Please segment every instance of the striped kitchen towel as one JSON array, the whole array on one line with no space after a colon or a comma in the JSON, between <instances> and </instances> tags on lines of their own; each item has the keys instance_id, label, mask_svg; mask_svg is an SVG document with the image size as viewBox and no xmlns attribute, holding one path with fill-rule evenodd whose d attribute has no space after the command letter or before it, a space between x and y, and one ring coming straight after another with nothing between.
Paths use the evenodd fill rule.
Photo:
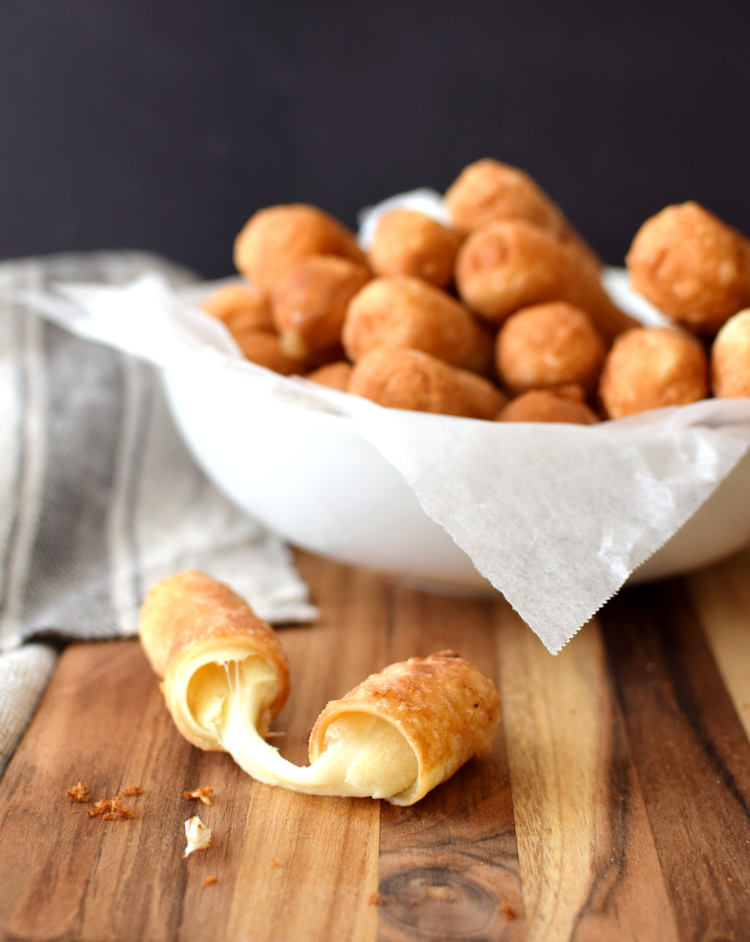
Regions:
<instances>
[{"instance_id":1,"label":"striped kitchen towel","mask_svg":"<svg viewBox=\"0 0 750 942\"><path fill-rule=\"evenodd\" d=\"M25 292L45 290L62 281L124 283L148 271L158 271L177 284L191 279L189 272L144 253L122 252L64 256L0 263L0 771L14 747L54 666L56 647L49 640L112 638L136 633L138 608L148 586L166 574L188 568L202 569L233 585L263 617L275 623L308 621L316 615L286 548L279 540L236 509L213 487L193 462L175 430L154 368L108 347L84 341L47 322L17 298Z\"/></svg>"}]
</instances>

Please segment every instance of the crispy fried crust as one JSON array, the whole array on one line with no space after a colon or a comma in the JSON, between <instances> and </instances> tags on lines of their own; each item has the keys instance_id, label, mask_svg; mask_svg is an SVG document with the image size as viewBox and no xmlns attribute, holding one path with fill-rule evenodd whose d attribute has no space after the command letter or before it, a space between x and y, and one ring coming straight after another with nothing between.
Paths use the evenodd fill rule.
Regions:
<instances>
[{"instance_id":1,"label":"crispy fried crust","mask_svg":"<svg viewBox=\"0 0 750 942\"><path fill-rule=\"evenodd\" d=\"M562 300L578 306L588 313L596 327L605 338L610 338L635 325L634 321L615 306L602 286L598 271L590 264L582 264L577 254L549 233L523 220L510 220L489 223L476 231L466 240L458 255L456 277L459 293L468 306L493 323L500 324L511 314L523 307L543 302Z\"/></svg>"},{"instance_id":2,"label":"crispy fried crust","mask_svg":"<svg viewBox=\"0 0 750 942\"><path fill-rule=\"evenodd\" d=\"M750 303L750 242L696 202L687 202L682 204L669 206L644 222L636 234L626 259L633 289L644 296L660 310L686 326L704 333L715 333L728 318Z\"/></svg>"},{"instance_id":3,"label":"crispy fried crust","mask_svg":"<svg viewBox=\"0 0 750 942\"><path fill-rule=\"evenodd\" d=\"M246 359L282 375L302 374L309 366L305 359L300 359L289 354L282 346L281 340L275 333L271 333L264 330L248 330L235 333L234 339Z\"/></svg>"},{"instance_id":4,"label":"crispy fried crust","mask_svg":"<svg viewBox=\"0 0 750 942\"><path fill-rule=\"evenodd\" d=\"M247 284L232 283L220 287L203 302L203 310L222 321L233 335L250 331L266 331L275 332L268 296L255 286Z\"/></svg>"},{"instance_id":5,"label":"crispy fried crust","mask_svg":"<svg viewBox=\"0 0 750 942\"><path fill-rule=\"evenodd\" d=\"M599 269L600 261L591 248L574 229L559 208L532 178L522 170L489 158L485 158L467 166L445 193L446 206L453 224L461 233L468 234L490 222L502 220L521 219L547 231L576 251L582 260Z\"/></svg>"},{"instance_id":6,"label":"crispy fried crust","mask_svg":"<svg viewBox=\"0 0 750 942\"><path fill-rule=\"evenodd\" d=\"M352 365L347 361L341 360L320 367L306 375L307 379L344 392L348 391L352 370Z\"/></svg>"},{"instance_id":7,"label":"crispy fried crust","mask_svg":"<svg viewBox=\"0 0 750 942\"><path fill-rule=\"evenodd\" d=\"M501 327L496 342L496 368L501 382L512 392L517 393L569 383L577 383L590 390L595 387L606 352L605 344L586 313L581 309L566 302L549 302L521 309L512 315Z\"/></svg>"},{"instance_id":8,"label":"crispy fried crust","mask_svg":"<svg viewBox=\"0 0 750 942\"><path fill-rule=\"evenodd\" d=\"M422 351L458 367L482 373L488 371L492 361L492 337L484 327L480 326L464 306L446 293L416 278L405 276L375 278L355 295L349 305L342 336L344 347L350 359L357 361L376 347L409 348Z\"/></svg>"},{"instance_id":9,"label":"crispy fried crust","mask_svg":"<svg viewBox=\"0 0 750 942\"><path fill-rule=\"evenodd\" d=\"M605 361L599 385L599 395L607 415L612 419L655 408L687 404L705 398L707 394L707 359L701 344L692 336L681 330L669 328L638 328L624 334L615 341Z\"/></svg>"},{"instance_id":10,"label":"crispy fried crust","mask_svg":"<svg viewBox=\"0 0 750 942\"><path fill-rule=\"evenodd\" d=\"M598 417L585 402L574 400L553 390L531 390L512 400L498 415L498 421L511 422L555 422L590 425L599 422Z\"/></svg>"},{"instance_id":11,"label":"crispy fried crust","mask_svg":"<svg viewBox=\"0 0 750 942\"><path fill-rule=\"evenodd\" d=\"M711 359L711 370L714 395L721 397L750 397L750 307L732 316L723 326L717 335L712 346Z\"/></svg>"},{"instance_id":12,"label":"crispy fried crust","mask_svg":"<svg viewBox=\"0 0 750 942\"><path fill-rule=\"evenodd\" d=\"M310 255L331 255L345 257L364 264L366 259L353 234L332 217L316 207L305 204L283 204L261 209L252 216L237 236L234 245L234 262L239 271L264 290L270 291L279 276L288 265Z\"/></svg>"},{"instance_id":13,"label":"crispy fried crust","mask_svg":"<svg viewBox=\"0 0 750 942\"><path fill-rule=\"evenodd\" d=\"M203 749L221 749L214 736L196 723L188 704L188 687L195 673L204 665L259 655L274 671L278 681L261 712L260 727L265 727L285 703L289 689L289 675L286 657L271 627L256 616L246 602L228 586L199 571L186 571L167 577L156 584L148 593L141 609L139 633L143 648L155 672L163 678L162 688L167 705L179 730L189 741Z\"/></svg>"},{"instance_id":14,"label":"crispy fried crust","mask_svg":"<svg viewBox=\"0 0 750 942\"><path fill-rule=\"evenodd\" d=\"M354 367L349 384L349 392L372 400L386 407L412 410L492 420L507 401L505 395L487 379L469 371L459 369L421 351L380 347L366 354Z\"/></svg>"},{"instance_id":15,"label":"crispy fried crust","mask_svg":"<svg viewBox=\"0 0 750 942\"><path fill-rule=\"evenodd\" d=\"M404 209L394 209L384 214L378 221L368 255L374 272L381 276L402 275L417 277L440 288L446 288L452 281L457 252L462 240L459 233L420 212Z\"/></svg>"},{"instance_id":16,"label":"crispy fried crust","mask_svg":"<svg viewBox=\"0 0 750 942\"><path fill-rule=\"evenodd\" d=\"M327 734L332 724L346 719L347 714L369 714L379 717L397 728L415 752L418 768L417 779L407 791L390 799L394 804L407 805L416 802L431 789L447 779L470 758L485 756L489 751L499 715L499 696L492 682L475 667L451 651L443 651L425 658L414 658L391 665L380 673L372 675L340 699L329 702L317 719L309 739L309 756L312 763L327 749Z\"/></svg>"},{"instance_id":17,"label":"crispy fried crust","mask_svg":"<svg viewBox=\"0 0 750 942\"><path fill-rule=\"evenodd\" d=\"M228 284L218 289L203 303L203 310L222 321L230 332L236 344L247 359L283 375L302 371L300 361L283 350L275 327L268 295L255 286L247 284Z\"/></svg>"},{"instance_id":18,"label":"crispy fried crust","mask_svg":"<svg viewBox=\"0 0 750 942\"><path fill-rule=\"evenodd\" d=\"M292 355L303 358L327 351L340 343L341 333L349 302L371 277L366 267L349 259L332 256L312 255L292 263L278 278L271 293L274 323L281 339L282 348Z\"/></svg>"}]
</instances>

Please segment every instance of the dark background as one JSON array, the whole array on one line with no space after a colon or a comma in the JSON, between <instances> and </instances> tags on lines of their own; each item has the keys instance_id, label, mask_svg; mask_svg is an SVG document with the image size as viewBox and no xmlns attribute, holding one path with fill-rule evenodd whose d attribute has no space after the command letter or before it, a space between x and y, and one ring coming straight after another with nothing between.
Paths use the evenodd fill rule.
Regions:
<instances>
[{"instance_id":1,"label":"dark background","mask_svg":"<svg viewBox=\"0 0 750 942\"><path fill-rule=\"evenodd\" d=\"M128 247L154 250L212 277L230 273L232 238L248 216L261 205L299 200L318 204L353 226L358 208L419 184L443 190L467 162L490 155L525 168L548 190L609 263L620 263L639 222L668 203L693 198L750 233L750 3L523 3L304 3L172 0L7 0L0 7L0 259L62 250Z\"/></svg>"}]
</instances>

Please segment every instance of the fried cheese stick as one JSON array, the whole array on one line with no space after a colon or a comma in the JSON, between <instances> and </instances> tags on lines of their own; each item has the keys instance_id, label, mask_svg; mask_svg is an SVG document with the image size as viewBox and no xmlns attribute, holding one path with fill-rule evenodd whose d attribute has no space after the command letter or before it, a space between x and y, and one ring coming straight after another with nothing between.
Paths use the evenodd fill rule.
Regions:
<instances>
[{"instance_id":1,"label":"fried cheese stick","mask_svg":"<svg viewBox=\"0 0 750 942\"><path fill-rule=\"evenodd\" d=\"M499 698L493 684L474 667L450 651L423 658L412 658L371 676L339 700L330 702L317 719L310 738L310 766L300 768L282 757L263 737L289 694L288 662L272 629L231 588L204 574L189 570L166 578L150 589L141 611L140 638L150 663L161 677L166 704L180 732L192 743L202 749L227 751L244 770L261 782L311 794L383 798L397 805L410 805L452 774L471 757L484 755L489 749L499 715Z\"/></svg>"}]
</instances>

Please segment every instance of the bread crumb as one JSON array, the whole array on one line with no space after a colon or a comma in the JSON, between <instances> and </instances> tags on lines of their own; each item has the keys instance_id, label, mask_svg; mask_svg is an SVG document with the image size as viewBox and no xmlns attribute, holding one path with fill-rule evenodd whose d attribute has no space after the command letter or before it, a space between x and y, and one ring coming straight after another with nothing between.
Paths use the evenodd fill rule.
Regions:
<instances>
[{"instance_id":1,"label":"bread crumb","mask_svg":"<svg viewBox=\"0 0 750 942\"><path fill-rule=\"evenodd\" d=\"M373 891L369 896L367 900L368 904L371 905L379 906L384 904L384 900L378 891Z\"/></svg>"},{"instance_id":2,"label":"bread crumb","mask_svg":"<svg viewBox=\"0 0 750 942\"><path fill-rule=\"evenodd\" d=\"M276 869L280 866L276 858L272 858L270 864L271 869Z\"/></svg>"},{"instance_id":3,"label":"bread crumb","mask_svg":"<svg viewBox=\"0 0 750 942\"><path fill-rule=\"evenodd\" d=\"M70 802L79 802L83 803L91 801L87 783L82 783L80 782L65 791Z\"/></svg>"},{"instance_id":4,"label":"bread crumb","mask_svg":"<svg viewBox=\"0 0 750 942\"><path fill-rule=\"evenodd\" d=\"M102 799L96 802L89 812L89 817L102 816L103 820L126 819L131 819L135 817L135 813L127 809L122 803L120 794L111 799Z\"/></svg>"},{"instance_id":5,"label":"bread crumb","mask_svg":"<svg viewBox=\"0 0 750 942\"><path fill-rule=\"evenodd\" d=\"M506 921L510 921L517 918L516 913L510 905L506 903L500 906L500 912L503 917Z\"/></svg>"},{"instance_id":6,"label":"bread crumb","mask_svg":"<svg viewBox=\"0 0 750 942\"><path fill-rule=\"evenodd\" d=\"M202 786L190 791L183 792L183 797L189 799L197 799L207 806L212 804L210 797L214 791L213 787L206 786Z\"/></svg>"},{"instance_id":7,"label":"bread crumb","mask_svg":"<svg viewBox=\"0 0 750 942\"><path fill-rule=\"evenodd\" d=\"M143 794L143 790L140 786L134 785L124 789L112 799L99 799L89 811L89 817L101 816L104 820L123 819L130 819L135 817L135 813L127 809L122 803L122 797ZM91 799L87 783L80 782L65 791L70 802L81 803L89 803ZM71 813L75 813L75 809L71 809Z\"/></svg>"},{"instance_id":8,"label":"bread crumb","mask_svg":"<svg viewBox=\"0 0 750 942\"><path fill-rule=\"evenodd\" d=\"M142 795L145 790L141 787L136 785L132 785L125 788L120 792L120 796L126 797L127 796Z\"/></svg>"},{"instance_id":9,"label":"bread crumb","mask_svg":"<svg viewBox=\"0 0 750 942\"><path fill-rule=\"evenodd\" d=\"M204 878L202 885L204 887L206 887L217 883L217 877L211 875Z\"/></svg>"}]
</instances>

